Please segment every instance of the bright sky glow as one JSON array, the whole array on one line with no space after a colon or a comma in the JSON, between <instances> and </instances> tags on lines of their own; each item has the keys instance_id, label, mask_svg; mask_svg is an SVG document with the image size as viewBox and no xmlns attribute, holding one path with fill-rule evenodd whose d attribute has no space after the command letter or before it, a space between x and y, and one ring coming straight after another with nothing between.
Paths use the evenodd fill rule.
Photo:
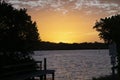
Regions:
<instances>
[{"instance_id":1,"label":"bright sky glow","mask_svg":"<svg viewBox=\"0 0 120 80\"><path fill-rule=\"evenodd\" d=\"M26 8L28 9L28 13L31 15L33 20L37 22L38 27L41 39L44 41L57 42L63 42L70 43L77 42L75 43L84 42L88 42L101 41L99 38L98 33L92 28L97 20L106 16L109 16L120 13L120 1L118 0L5 0L8 1L10 3L12 3L15 8Z\"/></svg>"}]
</instances>

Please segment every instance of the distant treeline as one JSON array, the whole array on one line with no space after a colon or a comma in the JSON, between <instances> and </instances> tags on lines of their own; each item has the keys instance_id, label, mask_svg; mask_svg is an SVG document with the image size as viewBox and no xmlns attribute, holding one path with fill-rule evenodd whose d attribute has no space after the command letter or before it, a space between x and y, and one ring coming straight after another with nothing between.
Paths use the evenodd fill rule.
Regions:
<instances>
[{"instance_id":1,"label":"distant treeline","mask_svg":"<svg viewBox=\"0 0 120 80\"><path fill-rule=\"evenodd\" d=\"M87 43L89 42L79 43L71 43L73 44L67 43L59 43L45 42L39 42L37 47L36 45L37 48L35 49L40 50L73 50L86 49L108 49L108 48L107 44L98 42L90 43L92 42Z\"/></svg>"}]
</instances>

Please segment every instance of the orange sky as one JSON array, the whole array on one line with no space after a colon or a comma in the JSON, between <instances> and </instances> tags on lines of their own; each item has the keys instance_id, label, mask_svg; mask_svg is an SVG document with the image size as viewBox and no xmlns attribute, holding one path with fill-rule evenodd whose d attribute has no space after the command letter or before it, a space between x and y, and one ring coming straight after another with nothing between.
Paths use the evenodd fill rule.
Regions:
<instances>
[{"instance_id":1,"label":"orange sky","mask_svg":"<svg viewBox=\"0 0 120 80\"><path fill-rule=\"evenodd\" d=\"M99 40L98 35L96 31L92 28L96 20L97 19L92 16L90 17L91 16L86 17L86 15L78 13L73 12L65 14L61 14L60 12L49 11L49 12L47 11L43 11L45 12L38 12L33 14L33 12L29 14L33 15L33 20L36 20L37 22L38 27L41 39L44 41L59 42L66 42L68 43L79 42L77 43L82 42L89 42L100 41L100 38Z\"/></svg>"},{"instance_id":2,"label":"orange sky","mask_svg":"<svg viewBox=\"0 0 120 80\"><path fill-rule=\"evenodd\" d=\"M96 41L103 42L103 41L99 39L98 33L93 29L94 23L95 25L96 20L100 20L98 19L103 18L106 16L109 16L118 13L118 8L120 9L119 3L118 1L120 0L116 0L116 2L112 0L105 0L107 1L99 0L31 0L27 2L26 0L17 1L13 0L7 0L11 3L15 5L12 5L17 8L24 7L28 9L28 14L30 14L31 15L33 20L37 22L38 28L40 34L40 38L44 41L57 42L57 43L61 42L70 43L90 42L94 42Z\"/></svg>"}]
</instances>

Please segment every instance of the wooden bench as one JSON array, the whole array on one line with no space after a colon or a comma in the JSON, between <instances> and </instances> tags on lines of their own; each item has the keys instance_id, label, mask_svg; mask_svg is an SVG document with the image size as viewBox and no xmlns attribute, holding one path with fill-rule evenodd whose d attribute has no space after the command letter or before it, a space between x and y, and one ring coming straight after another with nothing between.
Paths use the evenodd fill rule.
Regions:
<instances>
[{"instance_id":1,"label":"wooden bench","mask_svg":"<svg viewBox=\"0 0 120 80\"><path fill-rule=\"evenodd\" d=\"M39 77L40 80L46 80L46 76L47 74L51 74L52 76L52 80L54 80L54 76L55 70L48 70L47 67L46 62L46 58L44 58L44 63L42 66L42 61L30 62L25 63L16 65L11 65L5 66L3 67L3 71L0 75L0 80L36 80L33 78L38 77ZM34 65L37 64L36 66ZM43 67L44 65L44 69Z\"/></svg>"}]
</instances>

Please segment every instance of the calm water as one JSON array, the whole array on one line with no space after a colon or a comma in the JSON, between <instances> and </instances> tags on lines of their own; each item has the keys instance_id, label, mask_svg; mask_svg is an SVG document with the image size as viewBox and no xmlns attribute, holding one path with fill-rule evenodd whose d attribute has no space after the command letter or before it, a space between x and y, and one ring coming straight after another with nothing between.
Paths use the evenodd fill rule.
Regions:
<instances>
[{"instance_id":1,"label":"calm water","mask_svg":"<svg viewBox=\"0 0 120 80\"><path fill-rule=\"evenodd\" d=\"M36 59L34 60L43 60L46 56L47 60L48 69L54 69L56 70L55 75L55 80L90 80L93 78L91 77L96 77L104 75L107 75L111 73L110 67L111 67L110 63L109 52L108 50L57 50L55 51L36 51L34 56L32 56Z\"/></svg>"}]
</instances>

